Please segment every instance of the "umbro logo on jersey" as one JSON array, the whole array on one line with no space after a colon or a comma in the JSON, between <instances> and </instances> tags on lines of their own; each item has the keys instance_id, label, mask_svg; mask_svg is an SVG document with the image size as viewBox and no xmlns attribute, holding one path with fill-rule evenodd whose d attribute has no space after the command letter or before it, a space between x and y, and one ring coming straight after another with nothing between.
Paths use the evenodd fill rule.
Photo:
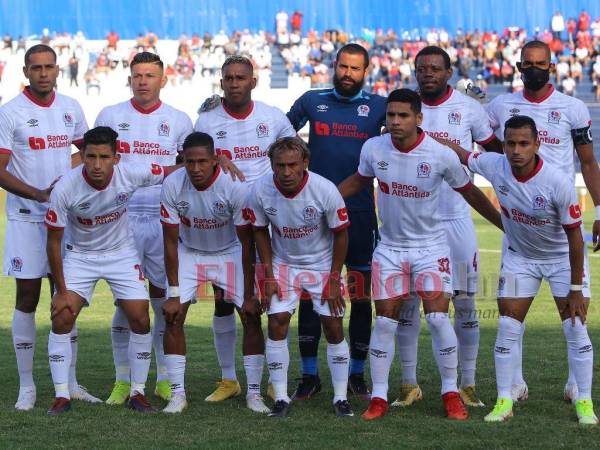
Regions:
<instances>
[{"instance_id":1,"label":"umbro logo on jersey","mask_svg":"<svg viewBox=\"0 0 600 450\"><path fill-rule=\"evenodd\" d=\"M329 108L328 105L322 104L316 107L318 112L327 112L328 108Z\"/></svg>"},{"instance_id":2,"label":"umbro logo on jersey","mask_svg":"<svg viewBox=\"0 0 600 450\"><path fill-rule=\"evenodd\" d=\"M520 112L520 110L516 108L513 108L509 110L509 112L511 116L518 115Z\"/></svg>"},{"instance_id":3,"label":"umbro logo on jersey","mask_svg":"<svg viewBox=\"0 0 600 450\"><path fill-rule=\"evenodd\" d=\"M63 115L63 120L66 128L67 127L73 127L73 119L70 113L66 112Z\"/></svg>"},{"instance_id":4,"label":"umbro logo on jersey","mask_svg":"<svg viewBox=\"0 0 600 450\"><path fill-rule=\"evenodd\" d=\"M544 196L540 195L536 195L533 200L533 209L536 210L545 210L547 202Z\"/></svg>"},{"instance_id":5,"label":"umbro logo on jersey","mask_svg":"<svg viewBox=\"0 0 600 450\"><path fill-rule=\"evenodd\" d=\"M84 202L77 206L78 209L81 210L86 210L90 208L91 204L90 202Z\"/></svg>"},{"instance_id":6,"label":"umbro logo on jersey","mask_svg":"<svg viewBox=\"0 0 600 450\"><path fill-rule=\"evenodd\" d=\"M227 133L226 131L222 130L221 130L216 133L217 139L222 139L226 137Z\"/></svg>"},{"instance_id":7,"label":"umbro logo on jersey","mask_svg":"<svg viewBox=\"0 0 600 450\"><path fill-rule=\"evenodd\" d=\"M364 104L358 106L357 109L358 116L363 117L368 117L370 110L369 106Z\"/></svg>"},{"instance_id":8,"label":"umbro logo on jersey","mask_svg":"<svg viewBox=\"0 0 600 450\"><path fill-rule=\"evenodd\" d=\"M116 206L120 206L127 202L129 198L129 194L126 192L122 192L118 194L117 195L115 199L116 205Z\"/></svg>"},{"instance_id":9,"label":"umbro logo on jersey","mask_svg":"<svg viewBox=\"0 0 600 450\"><path fill-rule=\"evenodd\" d=\"M501 185L499 186L498 187L498 192L503 195L507 196L509 192L509 188L507 186Z\"/></svg>"},{"instance_id":10,"label":"umbro logo on jersey","mask_svg":"<svg viewBox=\"0 0 600 450\"><path fill-rule=\"evenodd\" d=\"M461 116L460 112L456 111L452 112L451 111L448 115L448 121L450 125L460 125L461 121Z\"/></svg>"},{"instance_id":11,"label":"umbro logo on jersey","mask_svg":"<svg viewBox=\"0 0 600 450\"><path fill-rule=\"evenodd\" d=\"M265 123L259 123L256 128L257 136L258 138L267 137L269 136L269 128L267 124Z\"/></svg>"},{"instance_id":12,"label":"umbro logo on jersey","mask_svg":"<svg viewBox=\"0 0 600 450\"><path fill-rule=\"evenodd\" d=\"M164 136L168 137L170 133L170 127L167 121L163 121L159 124L158 129L158 135L160 136Z\"/></svg>"},{"instance_id":13,"label":"umbro logo on jersey","mask_svg":"<svg viewBox=\"0 0 600 450\"><path fill-rule=\"evenodd\" d=\"M130 124L123 122L119 124L118 123L118 127L119 131L127 131L129 129L130 125Z\"/></svg>"},{"instance_id":14,"label":"umbro logo on jersey","mask_svg":"<svg viewBox=\"0 0 600 450\"><path fill-rule=\"evenodd\" d=\"M548 114L548 123L551 124L559 124L561 119L561 113L558 111L549 111Z\"/></svg>"},{"instance_id":15,"label":"umbro logo on jersey","mask_svg":"<svg viewBox=\"0 0 600 450\"><path fill-rule=\"evenodd\" d=\"M430 176L431 171L431 167L429 163L425 162L422 162L418 164L417 169L417 177L420 178L429 178Z\"/></svg>"},{"instance_id":16,"label":"umbro logo on jersey","mask_svg":"<svg viewBox=\"0 0 600 450\"><path fill-rule=\"evenodd\" d=\"M39 122L37 119L31 119L27 121L27 123L29 126L30 127L37 127Z\"/></svg>"},{"instance_id":17,"label":"umbro logo on jersey","mask_svg":"<svg viewBox=\"0 0 600 450\"><path fill-rule=\"evenodd\" d=\"M387 167L390 165L385 161L379 161L377 164L380 170L387 170Z\"/></svg>"},{"instance_id":18,"label":"umbro logo on jersey","mask_svg":"<svg viewBox=\"0 0 600 450\"><path fill-rule=\"evenodd\" d=\"M22 271L23 263L22 259L19 257L15 257L11 259L11 266L13 271L16 272L20 272Z\"/></svg>"},{"instance_id":19,"label":"umbro logo on jersey","mask_svg":"<svg viewBox=\"0 0 600 450\"><path fill-rule=\"evenodd\" d=\"M266 214L274 216L277 214L277 209L272 207L269 207L265 209Z\"/></svg>"}]
</instances>

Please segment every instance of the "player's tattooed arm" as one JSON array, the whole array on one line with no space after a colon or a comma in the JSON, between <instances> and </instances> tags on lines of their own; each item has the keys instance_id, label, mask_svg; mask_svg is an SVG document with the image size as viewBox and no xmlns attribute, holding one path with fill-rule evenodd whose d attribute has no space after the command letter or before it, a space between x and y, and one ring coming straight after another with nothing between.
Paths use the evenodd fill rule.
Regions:
<instances>
[{"instance_id":1,"label":"player's tattooed arm","mask_svg":"<svg viewBox=\"0 0 600 450\"><path fill-rule=\"evenodd\" d=\"M578 226L573 228L565 228L565 232L567 236L569 247L569 258L571 270L571 284L581 286L583 283L584 259L584 243L581 228ZM567 296L567 300L569 307L572 325L575 325L575 319L578 315L582 323L585 323L587 311L583 295L581 290L571 290Z\"/></svg>"},{"instance_id":2,"label":"player's tattooed arm","mask_svg":"<svg viewBox=\"0 0 600 450\"><path fill-rule=\"evenodd\" d=\"M373 178L362 176L357 172L344 180L337 186L343 198L345 199L354 195L358 193L363 189L373 183Z\"/></svg>"},{"instance_id":3,"label":"player's tattooed arm","mask_svg":"<svg viewBox=\"0 0 600 450\"><path fill-rule=\"evenodd\" d=\"M218 107L222 102L222 98L217 94L213 94L213 95L205 99L198 110L198 114L210 111Z\"/></svg>"},{"instance_id":4,"label":"player's tattooed arm","mask_svg":"<svg viewBox=\"0 0 600 450\"><path fill-rule=\"evenodd\" d=\"M478 187L471 185L468 189L459 192L467 202L472 207L482 216L501 230L504 231L502 223L501 216L499 212L485 195Z\"/></svg>"},{"instance_id":5,"label":"player's tattooed arm","mask_svg":"<svg viewBox=\"0 0 600 450\"><path fill-rule=\"evenodd\" d=\"M7 167L10 157L8 154L0 154L0 187L11 193L24 198L34 200L40 203L48 202L54 183L49 187L45 189L39 189L29 185L16 177L7 171Z\"/></svg>"},{"instance_id":6,"label":"player's tattooed arm","mask_svg":"<svg viewBox=\"0 0 600 450\"><path fill-rule=\"evenodd\" d=\"M256 250L252 228L251 226L236 226L236 232L242 247L242 264L244 275L244 301L241 308L243 313L254 314L259 313L259 304L254 293L255 268L256 258Z\"/></svg>"},{"instance_id":7,"label":"player's tattooed arm","mask_svg":"<svg viewBox=\"0 0 600 450\"><path fill-rule=\"evenodd\" d=\"M494 136L491 141L488 142L484 144L482 144L482 146L486 151L491 152L503 154L503 146L501 141L495 136Z\"/></svg>"},{"instance_id":8,"label":"player's tattooed arm","mask_svg":"<svg viewBox=\"0 0 600 450\"><path fill-rule=\"evenodd\" d=\"M269 234L268 227L253 227L253 232L257 250L261 261L261 267L257 272L263 276L258 276L263 279L263 284L261 287L261 306L263 313L268 310L273 296L276 295L281 299L281 292L278 283L274 276L272 261L272 256L271 239Z\"/></svg>"},{"instance_id":9,"label":"player's tattooed arm","mask_svg":"<svg viewBox=\"0 0 600 450\"><path fill-rule=\"evenodd\" d=\"M220 166L224 173L229 173L231 177L234 181L238 179L243 182L245 181L245 177L241 170L224 154L220 154L218 157L218 161Z\"/></svg>"},{"instance_id":10,"label":"player's tattooed arm","mask_svg":"<svg viewBox=\"0 0 600 450\"><path fill-rule=\"evenodd\" d=\"M336 316L340 316L344 313L345 303L342 295L341 282L341 270L346 257L348 244L348 235L347 228L334 233L332 261L330 273L326 284L323 291L321 302L323 304L327 301L331 313Z\"/></svg>"},{"instance_id":11,"label":"player's tattooed arm","mask_svg":"<svg viewBox=\"0 0 600 450\"><path fill-rule=\"evenodd\" d=\"M581 171L585 184L596 207L600 206L600 169L593 152L593 145L590 141L589 143L576 143L575 147L581 166ZM600 217L597 216L593 224L592 232L594 248L594 252L600 250Z\"/></svg>"},{"instance_id":12,"label":"player's tattooed arm","mask_svg":"<svg viewBox=\"0 0 600 450\"><path fill-rule=\"evenodd\" d=\"M163 234L165 271L169 286L179 286L178 275L178 269L179 265L178 256L178 251L179 227L163 224ZM182 311L180 301L180 296L169 297L163 305L163 310L165 317L165 321L170 325L175 325L179 318Z\"/></svg>"}]
</instances>

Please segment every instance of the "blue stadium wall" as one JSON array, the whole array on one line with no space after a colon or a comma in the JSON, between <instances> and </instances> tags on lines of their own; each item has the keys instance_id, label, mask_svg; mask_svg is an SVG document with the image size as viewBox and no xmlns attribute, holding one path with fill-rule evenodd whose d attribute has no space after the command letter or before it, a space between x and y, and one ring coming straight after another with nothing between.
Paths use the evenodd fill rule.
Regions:
<instances>
[{"instance_id":1,"label":"blue stadium wall","mask_svg":"<svg viewBox=\"0 0 600 450\"><path fill-rule=\"evenodd\" d=\"M583 8L594 18L600 15L600 0L342 0L281 0L277 1L223 0L153 0L139 1L117 0L44 0L0 0L0 34L9 33L14 36L30 36L40 34L42 30L75 32L82 29L89 39L104 38L110 30L115 30L124 38L134 38L137 34L152 31L162 38L177 38L181 33L206 32L215 33L222 29L228 32L237 29L274 30L274 15L283 8L291 15L296 8L304 13L303 30L341 28L358 35L364 27L412 31L433 27L443 27L451 32L458 28L500 31L510 24L532 30L536 27L549 28L550 18L557 9L566 17L576 17Z\"/></svg>"}]
</instances>

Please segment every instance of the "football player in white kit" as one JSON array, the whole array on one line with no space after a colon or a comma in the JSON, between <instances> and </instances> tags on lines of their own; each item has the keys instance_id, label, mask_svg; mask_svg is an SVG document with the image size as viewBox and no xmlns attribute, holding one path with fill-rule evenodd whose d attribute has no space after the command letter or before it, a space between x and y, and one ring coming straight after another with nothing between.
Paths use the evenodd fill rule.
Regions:
<instances>
[{"instance_id":1,"label":"football player in white kit","mask_svg":"<svg viewBox=\"0 0 600 450\"><path fill-rule=\"evenodd\" d=\"M165 166L174 165L184 139L192 130L191 120L185 113L160 101L160 92L167 80L163 70L163 63L158 55L148 52L142 52L135 55L130 66L131 73L129 80L133 95L130 100L104 108L97 117L95 126L107 126L118 132L118 150L122 161L137 164L155 163ZM165 300L166 276L164 270L162 232L160 221L160 186L152 186L137 191L131 199L129 209L130 217L129 224L142 264L143 271L149 282L149 290L152 308L154 312L153 343L157 367L157 378L154 394L165 400L170 400L170 389L163 349L163 338L165 323L162 306ZM130 369L128 363L128 349L129 335L128 322L123 310L117 307L114 314L111 335L116 377L115 385L107 403L117 405L125 403L130 389Z\"/></svg>"},{"instance_id":2,"label":"football player in white kit","mask_svg":"<svg viewBox=\"0 0 600 450\"><path fill-rule=\"evenodd\" d=\"M244 219L247 193L247 186L223 173L218 164L212 137L206 133L194 132L187 137L183 145L183 168L175 172L163 185L161 204L161 219L163 226L165 249L165 263L169 286L168 299L164 306L167 325L165 336L165 353L173 395L164 412L180 413L187 405L184 383L186 360L186 349L184 323L190 304L195 302L197 290L202 283L211 282L220 289L215 290L215 296L224 295L224 301L233 303L240 313L245 335L243 350L248 387L247 406L254 411L264 413L269 412L260 394L260 388L264 363L264 338L261 326L259 301L254 295L254 250L250 223Z\"/></svg>"},{"instance_id":3,"label":"football player in white kit","mask_svg":"<svg viewBox=\"0 0 600 450\"><path fill-rule=\"evenodd\" d=\"M256 182L248 200L247 216L253 225L256 244L264 272L261 303L268 316L268 337L266 347L266 358L275 398L275 404L270 417L287 417L291 402L287 390L287 376L289 364L288 332L290 319L304 290L310 294L314 309L319 314L327 341L327 358L334 390L333 407L337 416L354 416L347 398L348 375L350 354L343 330L343 317L345 308L340 280L342 267L347 251L348 237L347 228L350 224L345 204L334 184L319 175L307 170L310 156L308 146L298 136L277 140L269 149L269 156L274 174L266 174ZM268 229L270 223L272 230L272 238Z\"/></svg>"},{"instance_id":4,"label":"football player in white kit","mask_svg":"<svg viewBox=\"0 0 600 450\"><path fill-rule=\"evenodd\" d=\"M386 126L390 133L370 139L363 145L358 172L342 182L338 187L344 198L354 194L377 178L379 186L378 205L381 239L373 255L372 296L375 302L376 320L370 343L370 362L373 387L370 405L362 417L369 421L386 415L388 408L387 398L389 373L395 350L395 338L401 306L412 291L422 298L426 320L432 335L432 346L442 381L442 399L449 418L463 421L469 417L457 388L457 337L448 317L449 299L453 291L451 255L442 221L436 214L443 182L447 183L484 217L501 228L501 220L497 211L481 191L474 186L456 156L450 149L431 138L420 127L422 122L421 101L417 93L408 89L399 89L391 93L387 101Z\"/></svg>"},{"instance_id":5,"label":"football player in white kit","mask_svg":"<svg viewBox=\"0 0 600 450\"><path fill-rule=\"evenodd\" d=\"M224 92L224 98L216 105L212 105L210 110L201 108L194 130L212 135L220 163L223 168L248 183L247 189L262 176L272 173L271 165L267 153L269 146L278 139L284 137L295 136L296 132L283 112L262 102L252 100L252 90L257 86L251 61L244 56L231 56L223 63L221 86ZM222 378L217 384L217 389L205 399L210 402L222 401L240 393L241 389L237 379L235 363L236 335L235 304L224 301L221 295L215 301L215 311L213 317L213 336ZM248 385L248 398L257 398L256 386ZM248 360L244 364L247 370L255 370L259 360L255 358L251 365L247 366ZM255 339L244 326L244 342ZM258 349L262 355L265 348Z\"/></svg>"},{"instance_id":6,"label":"football player in white kit","mask_svg":"<svg viewBox=\"0 0 600 450\"><path fill-rule=\"evenodd\" d=\"M521 60L518 64L524 84L524 91L498 96L486 106L492 128L500 138L504 131L504 123L513 115L527 115L535 121L539 135L540 145L539 154L544 161L558 169L575 184L575 173L574 154L578 156L584 181L596 208L596 216L592 231L595 252L600 248L600 170L594 154L590 128L591 122L589 111L582 101L559 92L548 82L550 72L553 68L550 50L547 44L539 41L530 41L521 50ZM528 397L528 388L523 378L522 367L522 358L518 357L519 364L514 372L513 389L513 400L522 400ZM571 364L572 358L569 358L569 376L564 391L565 400L573 402L577 397L575 374ZM522 349L522 335L518 347ZM522 334L525 328L523 323Z\"/></svg>"},{"instance_id":7,"label":"football player in white kit","mask_svg":"<svg viewBox=\"0 0 600 450\"><path fill-rule=\"evenodd\" d=\"M537 154L540 147L538 130L533 119L525 116L513 116L503 125L505 155L490 153L471 153L461 149L456 149L461 161L473 171L482 175L491 182L500 204L505 233L508 245L502 256L498 293L499 325L495 348L495 360L498 397L494 410L484 418L490 422L501 422L513 415L512 383L513 374L521 354L515 351L520 339L522 324L543 279L548 281L558 309L567 343L569 364L573 371L577 388L576 413L580 424L598 425L598 420L593 411L592 397L593 349L585 323L590 297L589 267L585 253L581 224L581 212L577 200L577 194L571 180Z\"/></svg>"},{"instance_id":8,"label":"football player in white kit","mask_svg":"<svg viewBox=\"0 0 600 450\"><path fill-rule=\"evenodd\" d=\"M68 372L71 359L70 332L82 308L91 303L94 288L98 280L103 279L107 281L118 304L127 316L130 333L128 353L132 379L128 407L141 412L154 411L143 393L150 364L152 345L148 308L148 293L140 260L128 228L128 206L130 197L137 189L160 184L173 167L163 167L158 164L117 164L119 157L116 151L117 132L108 127L97 127L85 133L82 153L83 165L71 170L59 180L53 190L45 219L47 229L47 252L49 265L55 282L55 291L51 306L52 327L48 342L49 363L56 394L54 403L48 411L48 415L58 415L70 410L70 398L68 386ZM61 252L65 227L69 232L64 241L65 255L63 260Z\"/></svg>"},{"instance_id":9,"label":"football player in white kit","mask_svg":"<svg viewBox=\"0 0 600 450\"><path fill-rule=\"evenodd\" d=\"M59 71L54 50L40 43L27 50L23 72L29 83L23 92L0 108L0 186L8 192L6 204L7 215L6 238L4 250L3 273L16 279L16 302L12 324L12 335L20 383L19 396L14 408L27 411L34 407L36 399L36 389L33 377L33 363L36 340L35 312L39 301L42 278L48 275L48 260L45 252L46 234L43 223L50 191L48 187L74 165L79 164L79 153L72 155L71 145L80 145L87 125L82 109L76 100L55 92L56 81ZM93 402L101 401L85 391L76 380L77 331L74 327L71 337L73 357L69 378L69 388L72 398Z\"/></svg>"},{"instance_id":10,"label":"football player in white kit","mask_svg":"<svg viewBox=\"0 0 600 450\"><path fill-rule=\"evenodd\" d=\"M454 314L454 328L457 336L460 376L459 393L466 406L484 406L477 397L475 389L475 375L480 333L477 312L475 308L475 295L477 291L479 259L477 239L469 205L446 183L442 183L437 214L444 226L451 255ZM453 89L448 83L453 73L449 56L441 47L429 46L421 50L415 58L417 81L422 102L423 121L421 127L430 136L452 141L465 148L472 148L475 141L487 150L501 152L501 145L485 118L486 114L479 102ZM420 299L413 295L410 301L405 302L401 310L398 329L396 334L402 367L401 395L391 406L408 406L423 397L416 376L418 339L420 328Z\"/></svg>"}]
</instances>

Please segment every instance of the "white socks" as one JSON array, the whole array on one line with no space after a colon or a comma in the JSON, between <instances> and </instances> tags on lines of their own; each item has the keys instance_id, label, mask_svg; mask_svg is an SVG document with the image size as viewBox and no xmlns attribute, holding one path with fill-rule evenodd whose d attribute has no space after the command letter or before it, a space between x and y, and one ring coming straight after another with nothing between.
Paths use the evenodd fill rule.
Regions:
<instances>
[{"instance_id":1,"label":"white socks","mask_svg":"<svg viewBox=\"0 0 600 450\"><path fill-rule=\"evenodd\" d=\"M20 388L34 387L33 374L33 362L36 339L35 313L25 313L15 309L12 322L12 334L13 344L16 356L18 370L20 383Z\"/></svg>"},{"instance_id":2,"label":"white socks","mask_svg":"<svg viewBox=\"0 0 600 450\"><path fill-rule=\"evenodd\" d=\"M457 392L457 368L458 364L457 351L457 338L449 319L448 313L435 312L426 314L425 318L432 336L432 346L433 352L441 378L441 393L442 395L448 392Z\"/></svg>"},{"instance_id":3,"label":"white socks","mask_svg":"<svg viewBox=\"0 0 600 450\"><path fill-rule=\"evenodd\" d=\"M371 334L369 356L372 383L373 387L371 398L377 397L387 401L389 371L394 358L395 346L394 336L398 325L398 321L382 316L377 316L375 322L375 326Z\"/></svg>"},{"instance_id":4,"label":"white socks","mask_svg":"<svg viewBox=\"0 0 600 450\"><path fill-rule=\"evenodd\" d=\"M243 355L243 361L247 382L247 395L260 395L261 384L262 380L263 371L265 356L261 354L256 355Z\"/></svg>"},{"instance_id":5,"label":"white socks","mask_svg":"<svg viewBox=\"0 0 600 450\"><path fill-rule=\"evenodd\" d=\"M520 331L519 338L517 345L514 349L513 360L513 376L512 385L520 385L525 383L523 376L522 362L523 346L523 340L525 329L525 322L522 322Z\"/></svg>"},{"instance_id":6,"label":"white socks","mask_svg":"<svg viewBox=\"0 0 600 450\"><path fill-rule=\"evenodd\" d=\"M220 367L222 372L222 378L229 380L237 380L236 374L235 363L236 337L236 324L235 313L227 316L213 316L213 330L214 342Z\"/></svg>"},{"instance_id":7,"label":"white socks","mask_svg":"<svg viewBox=\"0 0 600 450\"><path fill-rule=\"evenodd\" d=\"M334 405L338 400L347 400L347 390L349 367L349 357L350 359L349 347L345 339L337 344L327 344L327 358L334 391L334 396L333 401Z\"/></svg>"},{"instance_id":8,"label":"white socks","mask_svg":"<svg viewBox=\"0 0 600 450\"><path fill-rule=\"evenodd\" d=\"M420 298L414 294L411 299L403 303L400 314L396 335L402 371L402 383L418 385L416 373L418 356L418 343L421 323L420 318Z\"/></svg>"},{"instance_id":9,"label":"white socks","mask_svg":"<svg viewBox=\"0 0 600 450\"><path fill-rule=\"evenodd\" d=\"M48 351L51 374L55 389L56 397L63 397L70 400L68 385L69 379L69 371L71 360L71 333L63 334L56 334L50 330L48 342Z\"/></svg>"},{"instance_id":10,"label":"white socks","mask_svg":"<svg viewBox=\"0 0 600 450\"><path fill-rule=\"evenodd\" d=\"M457 337L458 345L458 355L461 377L461 387L475 385L475 375L477 358L479 346L480 331L478 318L475 306L475 300L473 295L461 294L453 298L455 314L454 323L454 329Z\"/></svg>"},{"instance_id":11,"label":"white socks","mask_svg":"<svg viewBox=\"0 0 600 450\"><path fill-rule=\"evenodd\" d=\"M283 400L289 403L290 399L287 393L287 378L289 363L289 352L287 339L276 341L274 341L269 338L267 339L265 355L267 362L271 384L272 384L275 394L275 401Z\"/></svg>"},{"instance_id":12,"label":"white socks","mask_svg":"<svg viewBox=\"0 0 600 450\"><path fill-rule=\"evenodd\" d=\"M150 366L152 347L152 333L142 334L138 334L130 332L129 348L128 349L129 363L131 370L131 386L130 395L133 396L138 393L144 395L145 386Z\"/></svg>"},{"instance_id":13,"label":"white socks","mask_svg":"<svg viewBox=\"0 0 600 450\"><path fill-rule=\"evenodd\" d=\"M576 317L575 321L575 326L572 325L570 318L563 322L563 330L567 341L568 351L569 366L572 370L578 389L578 393L577 400L591 400L591 395L593 368L593 349L592 344L589 338L586 325L582 324L580 318Z\"/></svg>"},{"instance_id":14,"label":"white socks","mask_svg":"<svg viewBox=\"0 0 600 450\"><path fill-rule=\"evenodd\" d=\"M162 298L151 298L151 303L154 314L154 325L152 330L153 346L156 358L157 372L157 382L158 382L168 379L167 370L163 346L163 338L166 327L166 323L162 308L162 306L166 300L164 297Z\"/></svg>"},{"instance_id":15,"label":"white socks","mask_svg":"<svg viewBox=\"0 0 600 450\"><path fill-rule=\"evenodd\" d=\"M71 352L71 361L69 369L69 386L74 387L78 387L78 382L76 376L76 368L78 352L78 330L75 324L70 334Z\"/></svg>"},{"instance_id":16,"label":"white socks","mask_svg":"<svg viewBox=\"0 0 600 450\"><path fill-rule=\"evenodd\" d=\"M173 395L181 394L185 396L185 379L186 359L185 355L168 354L164 356L167 370L168 378L171 384L171 390Z\"/></svg>"},{"instance_id":17,"label":"white socks","mask_svg":"<svg viewBox=\"0 0 600 450\"><path fill-rule=\"evenodd\" d=\"M512 398L511 389L513 382L516 363L516 357L515 353L519 352L519 341L522 335L522 324L517 320L507 316L502 316L499 318L498 331L494 352L498 398Z\"/></svg>"},{"instance_id":18,"label":"white socks","mask_svg":"<svg viewBox=\"0 0 600 450\"><path fill-rule=\"evenodd\" d=\"M118 306L116 306L112 321L111 334L113 357L115 367L116 379L118 381L130 382L130 374L128 350L129 347L130 333L128 320L123 310Z\"/></svg>"}]
</instances>

